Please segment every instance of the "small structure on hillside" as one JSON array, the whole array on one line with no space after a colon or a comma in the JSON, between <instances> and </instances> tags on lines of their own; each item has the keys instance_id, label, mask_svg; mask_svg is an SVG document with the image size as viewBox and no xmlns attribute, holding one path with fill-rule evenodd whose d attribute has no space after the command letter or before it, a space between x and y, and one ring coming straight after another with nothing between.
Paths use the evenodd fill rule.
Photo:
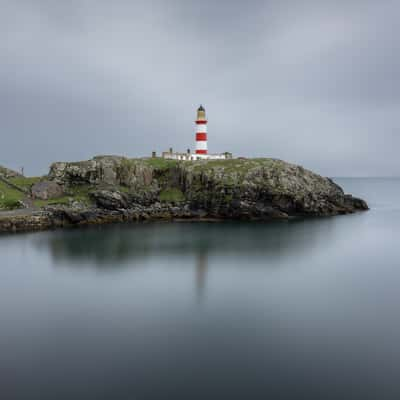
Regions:
<instances>
[{"instance_id":1,"label":"small structure on hillside","mask_svg":"<svg viewBox=\"0 0 400 400\"><path fill-rule=\"evenodd\" d=\"M209 154L208 151L207 128L207 122L206 115L204 107L201 104L197 111L197 118L195 122L196 126L196 134L195 138L196 142L196 147L195 152L191 152L189 148L186 152L173 152L172 148L167 152L162 152L162 157L166 159L183 160L189 161L192 160L214 160L231 159L233 154L227 152L216 154Z\"/></svg>"}]
</instances>

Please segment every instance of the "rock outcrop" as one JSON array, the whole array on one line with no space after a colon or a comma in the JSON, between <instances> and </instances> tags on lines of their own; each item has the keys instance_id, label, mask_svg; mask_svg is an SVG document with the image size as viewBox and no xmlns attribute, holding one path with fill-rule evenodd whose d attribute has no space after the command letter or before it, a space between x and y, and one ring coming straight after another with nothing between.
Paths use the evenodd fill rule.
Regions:
<instances>
[{"instance_id":1,"label":"rock outcrop","mask_svg":"<svg viewBox=\"0 0 400 400\"><path fill-rule=\"evenodd\" d=\"M61 197L64 193L63 187L54 181L49 181L46 180L35 183L32 187L31 190L32 197L36 199L47 200L59 197Z\"/></svg>"},{"instance_id":2,"label":"rock outcrop","mask_svg":"<svg viewBox=\"0 0 400 400\"><path fill-rule=\"evenodd\" d=\"M107 185L111 186L122 185L128 187L148 186L152 183L153 177L153 168L141 159L129 159L117 156L99 156L92 159L92 160L68 163L62 162L53 163L50 168L49 177L52 180L63 185L77 185L81 184L98 185Z\"/></svg>"},{"instance_id":3,"label":"rock outcrop","mask_svg":"<svg viewBox=\"0 0 400 400\"><path fill-rule=\"evenodd\" d=\"M109 209L126 209L136 205L148 206L161 200L164 192L172 189L182 194L181 198L178 202L189 206L193 210L201 210L211 217L232 218L254 218L283 217L303 215L332 215L346 213L368 208L364 201L345 195L342 189L330 179L322 177L299 166L275 159L222 160L214 161L179 162L156 159L137 159L133 160L120 157L105 156L79 163L58 163L51 165L50 178L62 185L69 186L86 184L98 189L91 194L98 207Z\"/></svg>"},{"instance_id":4,"label":"rock outcrop","mask_svg":"<svg viewBox=\"0 0 400 400\"><path fill-rule=\"evenodd\" d=\"M70 204L52 205L44 209L46 225L51 221L56 226L72 224L81 224L168 218L257 219L278 219L302 216L326 216L351 213L368 209L366 202L347 194L334 182L299 166L275 159L241 159L206 161L178 161L159 159L130 159L113 156L100 156L88 161L69 163L55 163L51 166L48 178L55 188L62 188L63 193L70 194Z\"/></svg>"},{"instance_id":5,"label":"rock outcrop","mask_svg":"<svg viewBox=\"0 0 400 400\"><path fill-rule=\"evenodd\" d=\"M218 216L240 218L268 218L313 215L317 216L343 214L367 207L365 203L361 205L360 201L353 201L351 197L346 197L342 189L331 180L320 176L299 166L272 159L257 159L255 160L229 160L224 163L212 161L204 164L194 163L183 164L180 170L180 177L181 187L192 207L205 210L212 215Z\"/></svg>"},{"instance_id":6,"label":"rock outcrop","mask_svg":"<svg viewBox=\"0 0 400 400\"><path fill-rule=\"evenodd\" d=\"M1 176L7 179L12 178L21 177L23 176L19 173L15 171L4 167L0 165L0 176Z\"/></svg>"},{"instance_id":7,"label":"rock outcrop","mask_svg":"<svg viewBox=\"0 0 400 400\"><path fill-rule=\"evenodd\" d=\"M110 210L125 209L129 208L129 202L126 194L118 191L108 190L98 190L91 193L91 197L93 198L98 207Z\"/></svg>"}]
</instances>

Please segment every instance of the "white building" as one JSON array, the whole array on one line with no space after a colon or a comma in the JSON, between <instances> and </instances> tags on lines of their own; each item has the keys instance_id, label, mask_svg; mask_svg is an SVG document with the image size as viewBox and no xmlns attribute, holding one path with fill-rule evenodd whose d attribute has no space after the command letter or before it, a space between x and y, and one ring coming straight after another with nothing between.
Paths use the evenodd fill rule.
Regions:
<instances>
[{"instance_id":1,"label":"white building","mask_svg":"<svg viewBox=\"0 0 400 400\"><path fill-rule=\"evenodd\" d=\"M167 151L169 152L163 152L162 154L162 158L169 159L188 161L201 160L207 160L230 159L232 158L232 154L227 152L225 153L213 154L200 154L188 152L184 153L174 152Z\"/></svg>"}]
</instances>

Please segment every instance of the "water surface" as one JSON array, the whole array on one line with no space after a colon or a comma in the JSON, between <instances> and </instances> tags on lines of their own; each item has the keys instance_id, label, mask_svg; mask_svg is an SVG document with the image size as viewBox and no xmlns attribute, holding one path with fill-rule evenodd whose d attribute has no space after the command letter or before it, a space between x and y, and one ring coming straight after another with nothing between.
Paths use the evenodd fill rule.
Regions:
<instances>
[{"instance_id":1,"label":"water surface","mask_svg":"<svg viewBox=\"0 0 400 400\"><path fill-rule=\"evenodd\" d=\"M119 225L0 236L0 399L11 399L223 399L289 398L326 399L400 399L400 291L400 181L395 179L337 179L347 191L365 198L371 206L371 211L348 216L269 223L158 223Z\"/></svg>"}]
</instances>

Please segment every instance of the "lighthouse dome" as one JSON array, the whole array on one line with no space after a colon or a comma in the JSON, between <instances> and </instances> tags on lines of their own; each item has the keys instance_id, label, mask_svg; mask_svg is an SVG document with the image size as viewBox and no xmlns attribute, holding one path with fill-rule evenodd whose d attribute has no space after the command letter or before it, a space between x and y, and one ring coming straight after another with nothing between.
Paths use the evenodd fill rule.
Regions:
<instances>
[{"instance_id":1,"label":"lighthouse dome","mask_svg":"<svg viewBox=\"0 0 400 400\"><path fill-rule=\"evenodd\" d=\"M201 104L197 111L197 120L205 121L206 120L206 116L204 107Z\"/></svg>"}]
</instances>

